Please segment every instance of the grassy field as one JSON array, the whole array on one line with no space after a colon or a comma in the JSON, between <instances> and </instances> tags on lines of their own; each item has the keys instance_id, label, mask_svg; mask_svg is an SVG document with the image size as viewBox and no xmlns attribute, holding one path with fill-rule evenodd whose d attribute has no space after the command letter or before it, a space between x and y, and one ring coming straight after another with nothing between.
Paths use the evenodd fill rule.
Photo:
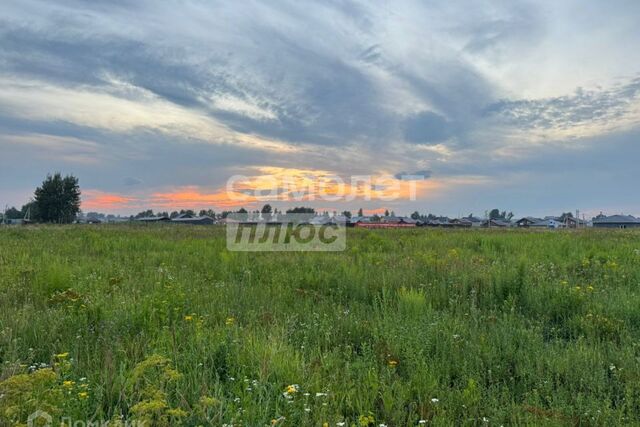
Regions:
<instances>
[{"instance_id":1,"label":"grassy field","mask_svg":"<svg viewBox=\"0 0 640 427\"><path fill-rule=\"evenodd\" d=\"M615 231L560 232L399 230L349 230L347 251L338 253L238 253L225 250L224 230L216 227L126 226L8 227L0 230L0 426L24 423L36 408L72 420L147 420L146 425L327 426L502 425L613 425L640 424L640 233Z\"/></svg>"}]
</instances>

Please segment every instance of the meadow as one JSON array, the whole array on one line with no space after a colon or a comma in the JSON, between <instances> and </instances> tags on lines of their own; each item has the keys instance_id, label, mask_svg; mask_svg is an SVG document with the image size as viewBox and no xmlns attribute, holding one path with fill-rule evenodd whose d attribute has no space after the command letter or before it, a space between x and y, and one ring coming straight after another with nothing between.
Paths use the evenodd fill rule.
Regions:
<instances>
[{"instance_id":1,"label":"meadow","mask_svg":"<svg viewBox=\"0 0 640 427\"><path fill-rule=\"evenodd\" d=\"M114 426L138 420L146 425L260 426L575 425L640 425L640 233L627 231L413 230L349 230L346 252L248 253L226 251L224 228L172 225L0 227L0 425L26 425L28 415L40 408L59 420L109 421Z\"/></svg>"}]
</instances>

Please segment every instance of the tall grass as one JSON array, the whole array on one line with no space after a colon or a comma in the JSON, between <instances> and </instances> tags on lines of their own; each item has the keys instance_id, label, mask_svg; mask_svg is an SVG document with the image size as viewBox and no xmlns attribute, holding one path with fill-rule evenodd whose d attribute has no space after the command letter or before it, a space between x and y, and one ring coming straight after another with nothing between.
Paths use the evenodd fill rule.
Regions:
<instances>
[{"instance_id":1,"label":"tall grass","mask_svg":"<svg viewBox=\"0 0 640 427\"><path fill-rule=\"evenodd\" d=\"M317 426L325 424L409 426L422 422L435 425L612 425L640 423L640 233L619 231L547 232L445 230L349 230L347 251L334 253L246 253L226 251L223 229L215 227L153 226L36 227L0 229L0 425L23 423L36 408L72 420L146 420L149 425L262 425Z\"/></svg>"}]
</instances>

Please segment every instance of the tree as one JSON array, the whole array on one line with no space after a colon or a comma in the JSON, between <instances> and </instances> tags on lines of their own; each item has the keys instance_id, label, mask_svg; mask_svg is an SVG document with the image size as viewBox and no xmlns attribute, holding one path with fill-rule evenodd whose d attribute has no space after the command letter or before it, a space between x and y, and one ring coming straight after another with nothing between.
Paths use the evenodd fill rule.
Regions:
<instances>
[{"instance_id":1,"label":"tree","mask_svg":"<svg viewBox=\"0 0 640 427\"><path fill-rule=\"evenodd\" d=\"M152 217L154 216L154 211L151 209L143 211L142 211L135 215L135 218L139 218Z\"/></svg>"},{"instance_id":2,"label":"tree","mask_svg":"<svg viewBox=\"0 0 640 427\"><path fill-rule=\"evenodd\" d=\"M249 212L245 209L241 207L237 212L237 213L244 214L245 214Z\"/></svg>"},{"instance_id":3,"label":"tree","mask_svg":"<svg viewBox=\"0 0 640 427\"><path fill-rule=\"evenodd\" d=\"M342 215L346 217L346 218L350 218L352 217L352 213L350 211L346 211L346 210L342 212Z\"/></svg>"},{"instance_id":4,"label":"tree","mask_svg":"<svg viewBox=\"0 0 640 427\"><path fill-rule=\"evenodd\" d=\"M498 219L501 217L499 209L492 209L489 214L489 219L493 220Z\"/></svg>"},{"instance_id":5,"label":"tree","mask_svg":"<svg viewBox=\"0 0 640 427\"><path fill-rule=\"evenodd\" d=\"M294 207L294 208L286 210L286 213L303 214L314 214L315 212L314 208L308 207Z\"/></svg>"},{"instance_id":6,"label":"tree","mask_svg":"<svg viewBox=\"0 0 640 427\"><path fill-rule=\"evenodd\" d=\"M385 210L384 215L385 216L387 217L390 216L389 210Z\"/></svg>"},{"instance_id":7,"label":"tree","mask_svg":"<svg viewBox=\"0 0 640 427\"><path fill-rule=\"evenodd\" d=\"M23 218L21 211L20 211L14 207L11 207L5 211L5 218L8 219L19 219Z\"/></svg>"},{"instance_id":8,"label":"tree","mask_svg":"<svg viewBox=\"0 0 640 427\"><path fill-rule=\"evenodd\" d=\"M573 214L570 212L565 212L567 213L562 213L562 215L560 217L560 221L562 222L566 222L568 218L573 218Z\"/></svg>"},{"instance_id":9,"label":"tree","mask_svg":"<svg viewBox=\"0 0 640 427\"><path fill-rule=\"evenodd\" d=\"M489 219L494 220L507 220L507 221L512 219L514 215L512 212L501 211L498 209L492 209L489 214Z\"/></svg>"},{"instance_id":10,"label":"tree","mask_svg":"<svg viewBox=\"0 0 640 427\"><path fill-rule=\"evenodd\" d=\"M421 217L418 211L415 211L415 212L411 214L411 218L414 220L419 220Z\"/></svg>"},{"instance_id":11,"label":"tree","mask_svg":"<svg viewBox=\"0 0 640 427\"><path fill-rule=\"evenodd\" d=\"M36 189L34 195L35 206L37 211L38 219L43 222L56 223L69 223L73 221L80 210L80 196L81 194L77 178L72 175L68 175L64 177L58 172L53 175L47 175L41 186Z\"/></svg>"},{"instance_id":12,"label":"tree","mask_svg":"<svg viewBox=\"0 0 640 427\"><path fill-rule=\"evenodd\" d=\"M363 215L363 210L361 207L358 211L357 215L360 217L364 216Z\"/></svg>"},{"instance_id":13,"label":"tree","mask_svg":"<svg viewBox=\"0 0 640 427\"><path fill-rule=\"evenodd\" d=\"M271 205L267 204L266 204L262 207L261 212L261 213L266 214L270 214L272 213L272 209Z\"/></svg>"}]
</instances>

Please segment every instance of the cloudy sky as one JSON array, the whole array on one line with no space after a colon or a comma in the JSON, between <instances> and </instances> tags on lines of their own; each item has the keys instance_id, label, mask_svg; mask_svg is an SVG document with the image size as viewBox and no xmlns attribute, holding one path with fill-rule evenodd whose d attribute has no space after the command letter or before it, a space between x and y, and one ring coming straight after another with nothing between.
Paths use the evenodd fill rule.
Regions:
<instances>
[{"instance_id":1,"label":"cloudy sky","mask_svg":"<svg viewBox=\"0 0 640 427\"><path fill-rule=\"evenodd\" d=\"M395 200L320 200L309 190L304 201L286 200L286 191L275 191L275 206L309 205L329 209L386 208L401 213L428 211L456 216L498 207L520 214L541 215L572 211L640 214L638 187L640 176L640 4L637 0L495 1L240 1L80 1L23 0L2 2L0 18L0 203L21 206L48 172L74 173L83 188L83 209L126 214L148 207L163 210L186 208L232 209L262 205L268 196L238 200L226 190L231 176L244 175L242 194L292 176L296 183L331 182L334 175L348 183L352 176L390 176L401 185L416 184L415 201L403 189ZM406 174L424 175L424 180L401 179Z\"/></svg>"}]
</instances>

